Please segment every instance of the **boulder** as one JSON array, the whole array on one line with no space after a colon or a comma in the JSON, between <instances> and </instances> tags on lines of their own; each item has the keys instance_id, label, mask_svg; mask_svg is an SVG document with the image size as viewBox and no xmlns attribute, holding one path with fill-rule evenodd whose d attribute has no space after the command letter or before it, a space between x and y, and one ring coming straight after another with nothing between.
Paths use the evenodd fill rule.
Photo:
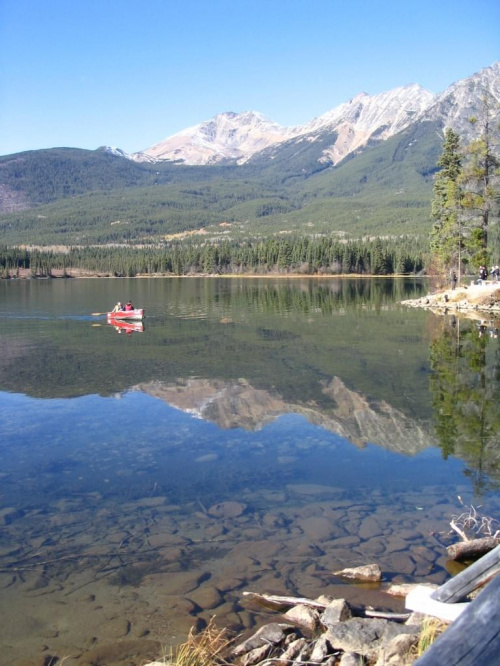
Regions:
<instances>
[{"instance_id":1,"label":"boulder","mask_svg":"<svg viewBox=\"0 0 500 666\"><path fill-rule=\"evenodd\" d=\"M341 657L339 666L363 666L366 662L363 656L357 653L353 652L344 652Z\"/></svg>"},{"instance_id":2,"label":"boulder","mask_svg":"<svg viewBox=\"0 0 500 666\"><path fill-rule=\"evenodd\" d=\"M329 520L321 516L313 516L301 519L297 523L306 535L314 542L328 541L337 536L343 536L343 530L341 530Z\"/></svg>"},{"instance_id":3,"label":"boulder","mask_svg":"<svg viewBox=\"0 0 500 666\"><path fill-rule=\"evenodd\" d=\"M317 640L314 645L314 647L310 656L310 661L315 663L319 663L323 662L325 658L331 651L331 647L327 639L325 634L322 634Z\"/></svg>"},{"instance_id":4,"label":"boulder","mask_svg":"<svg viewBox=\"0 0 500 666\"><path fill-rule=\"evenodd\" d=\"M270 623L260 628L255 634L233 649L232 654L235 657L240 656L256 648L269 644L276 645L280 643L285 637L284 627L289 629L290 625L282 625L278 623Z\"/></svg>"},{"instance_id":5,"label":"boulder","mask_svg":"<svg viewBox=\"0 0 500 666\"><path fill-rule=\"evenodd\" d=\"M397 636L404 634L411 634L416 636L415 627L402 625L387 620L377 619L353 618L328 628L325 636L334 650L341 650L349 652L355 652L366 656L377 654L378 650L384 647Z\"/></svg>"},{"instance_id":6,"label":"boulder","mask_svg":"<svg viewBox=\"0 0 500 666\"><path fill-rule=\"evenodd\" d=\"M204 587L201 587L189 594L189 599L193 601L196 605L205 610L209 609L213 609L222 604L223 600L220 593L216 587L212 586L208 586Z\"/></svg>"},{"instance_id":7,"label":"boulder","mask_svg":"<svg viewBox=\"0 0 500 666\"><path fill-rule=\"evenodd\" d=\"M418 585L415 583L401 583L399 584L391 584L383 591L389 595L399 597L404 597L412 591Z\"/></svg>"},{"instance_id":8,"label":"boulder","mask_svg":"<svg viewBox=\"0 0 500 666\"><path fill-rule=\"evenodd\" d=\"M340 622L346 621L352 617L351 608L344 599L336 599L329 603L329 604L323 613L320 618L321 623L326 627L329 627Z\"/></svg>"},{"instance_id":9,"label":"boulder","mask_svg":"<svg viewBox=\"0 0 500 666\"><path fill-rule=\"evenodd\" d=\"M334 575L350 579L371 582L377 582L381 580L382 576L381 570L378 564L373 564L352 568L346 568L340 571L334 572Z\"/></svg>"},{"instance_id":10,"label":"boulder","mask_svg":"<svg viewBox=\"0 0 500 666\"><path fill-rule=\"evenodd\" d=\"M243 656L240 661L241 666L252 666L255 664L259 663L267 657L271 649L272 645L262 645L262 646L255 648Z\"/></svg>"},{"instance_id":11,"label":"boulder","mask_svg":"<svg viewBox=\"0 0 500 666\"><path fill-rule=\"evenodd\" d=\"M208 509L208 514L214 517L219 518L234 518L239 516L246 510L246 505L235 501L229 501L225 502L222 502L214 505Z\"/></svg>"},{"instance_id":12,"label":"boulder","mask_svg":"<svg viewBox=\"0 0 500 666\"><path fill-rule=\"evenodd\" d=\"M293 607L284 614L284 618L288 621L290 621L311 631L315 631L319 624L319 615L318 611L310 607L303 605L298 605Z\"/></svg>"},{"instance_id":13,"label":"boulder","mask_svg":"<svg viewBox=\"0 0 500 666\"><path fill-rule=\"evenodd\" d=\"M276 664L279 664L279 666L289 666L308 645L308 641L302 637L292 641L288 646L281 656L277 659Z\"/></svg>"},{"instance_id":14,"label":"boulder","mask_svg":"<svg viewBox=\"0 0 500 666\"><path fill-rule=\"evenodd\" d=\"M402 664L407 663L408 658L412 649L418 643L418 636L415 632L411 634L406 634L398 635L380 650L375 666L399 666Z\"/></svg>"}]
</instances>

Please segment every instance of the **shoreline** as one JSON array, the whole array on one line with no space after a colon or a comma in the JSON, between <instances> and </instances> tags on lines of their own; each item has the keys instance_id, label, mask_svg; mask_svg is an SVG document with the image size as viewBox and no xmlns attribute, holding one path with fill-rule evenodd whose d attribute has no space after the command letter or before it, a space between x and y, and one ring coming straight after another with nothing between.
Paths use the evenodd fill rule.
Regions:
<instances>
[{"instance_id":1,"label":"shoreline","mask_svg":"<svg viewBox=\"0 0 500 666\"><path fill-rule=\"evenodd\" d=\"M401 274L379 275L352 273L326 273L322 274L292 273L287 274L279 273L232 273L216 274L202 273L178 275L170 273L142 273L132 276L119 275L119 276L82 269L66 269L66 275L62 269L53 269L51 276L32 276L29 269L21 269L17 275L14 269L8 277L3 280L23 280L76 279L169 279L184 278L233 279L237 278L254 279L263 279L267 278L278 279L335 279L339 278L346 279L400 279L404 278L422 280L428 279L428 276Z\"/></svg>"},{"instance_id":2,"label":"shoreline","mask_svg":"<svg viewBox=\"0 0 500 666\"><path fill-rule=\"evenodd\" d=\"M419 298L402 301L401 304L410 307L427 309L439 314L449 314L450 312L471 315L475 313L488 313L500 318L500 282L487 282L480 285L472 284L455 288L448 288Z\"/></svg>"}]
</instances>

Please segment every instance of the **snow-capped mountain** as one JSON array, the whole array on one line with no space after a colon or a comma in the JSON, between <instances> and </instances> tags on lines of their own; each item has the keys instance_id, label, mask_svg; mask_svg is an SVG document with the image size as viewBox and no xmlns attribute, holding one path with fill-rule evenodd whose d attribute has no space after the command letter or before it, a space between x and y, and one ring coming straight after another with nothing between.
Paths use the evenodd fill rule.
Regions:
<instances>
[{"instance_id":1,"label":"snow-capped mountain","mask_svg":"<svg viewBox=\"0 0 500 666\"><path fill-rule=\"evenodd\" d=\"M133 159L140 161L148 160L155 161L168 160L193 165L215 164L222 161L231 160L242 161L270 145L281 142L297 134L293 128L283 127L257 112L250 111L240 114L229 112L221 113L210 120L188 128L167 138L151 147L134 155Z\"/></svg>"},{"instance_id":2,"label":"snow-capped mountain","mask_svg":"<svg viewBox=\"0 0 500 666\"><path fill-rule=\"evenodd\" d=\"M285 146L318 144L317 161L335 165L347 156L363 148L370 142L386 140L416 122L425 121L438 121L444 127L451 126L462 134L471 133L470 116L479 114L482 98L487 91L495 101L500 102L500 61L452 85L439 95L435 95L415 83L372 96L362 93L301 126L284 127L255 111L240 113L228 112L222 113L209 120L183 130L140 152L129 155L118 149L111 149L116 153L139 162L171 161L191 165L205 165L223 163L243 164L250 160L273 159Z\"/></svg>"},{"instance_id":3,"label":"snow-capped mountain","mask_svg":"<svg viewBox=\"0 0 500 666\"><path fill-rule=\"evenodd\" d=\"M474 116L479 118L484 111L483 106L483 98L487 93L490 103L500 103L500 61L469 77L461 80L451 85L442 93L436 96L433 104L420 116L418 120L440 121L444 127L451 127L468 140L473 136L474 130L469 119Z\"/></svg>"},{"instance_id":4,"label":"snow-capped mountain","mask_svg":"<svg viewBox=\"0 0 500 666\"><path fill-rule=\"evenodd\" d=\"M380 139L385 139L403 129L434 100L434 95L415 84L373 96L364 93L301 126L283 127L255 111L249 111L239 114L231 112L221 113L210 120L184 130L132 156L137 161L176 161L192 165L216 164L230 160L242 164L254 155L263 150L290 140L302 137L309 141L314 141L316 136L325 131L338 132L338 139L325 153L325 159L335 163L364 144L377 132Z\"/></svg>"},{"instance_id":5,"label":"snow-capped mountain","mask_svg":"<svg viewBox=\"0 0 500 666\"><path fill-rule=\"evenodd\" d=\"M332 134L332 145L322 149L321 160L335 165L348 155L368 143L371 139L384 140L405 129L433 102L435 96L420 86L413 84L373 96L363 93L317 118L302 126L297 134L303 139L312 142L317 140L325 133Z\"/></svg>"}]
</instances>

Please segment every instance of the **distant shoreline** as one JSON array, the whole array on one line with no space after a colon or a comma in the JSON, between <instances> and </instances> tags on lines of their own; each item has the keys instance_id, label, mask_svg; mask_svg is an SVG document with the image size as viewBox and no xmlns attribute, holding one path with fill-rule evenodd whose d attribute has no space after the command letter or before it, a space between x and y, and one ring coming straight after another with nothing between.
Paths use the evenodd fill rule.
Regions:
<instances>
[{"instance_id":1,"label":"distant shoreline","mask_svg":"<svg viewBox=\"0 0 500 666\"><path fill-rule=\"evenodd\" d=\"M35 276L31 275L30 269L20 269L19 274L12 270L8 280L86 279L161 279L184 278L220 278L227 279L241 278L250 279L263 279L267 278L278 279L334 279L338 278L361 279L397 279L406 278L422 280L428 279L429 276L401 274L377 275L352 273L332 274L334 273L314 274L291 273L287 274L279 273L266 273L262 274L248 273L235 273L213 274L202 273L178 275L170 273L140 274L132 276L119 276L80 269L66 269L66 275L62 269L53 269L50 276Z\"/></svg>"}]
</instances>

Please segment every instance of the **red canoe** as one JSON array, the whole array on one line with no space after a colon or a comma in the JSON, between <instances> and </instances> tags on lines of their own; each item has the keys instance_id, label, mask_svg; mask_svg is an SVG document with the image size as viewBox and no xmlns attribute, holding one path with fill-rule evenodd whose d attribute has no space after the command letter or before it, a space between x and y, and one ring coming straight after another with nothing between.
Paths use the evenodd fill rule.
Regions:
<instances>
[{"instance_id":1,"label":"red canoe","mask_svg":"<svg viewBox=\"0 0 500 666\"><path fill-rule=\"evenodd\" d=\"M119 320L142 320L144 317L144 309L134 309L136 310L111 312L107 313L108 321Z\"/></svg>"},{"instance_id":2,"label":"red canoe","mask_svg":"<svg viewBox=\"0 0 500 666\"><path fill-rule=\"evenodd\" d=\"M127 333L144 332L144 324L140 321L126 321L122 319L111 319L107 321L109 325L114 327L116 331L120 333L124 332Z\"/></svg>"}]
</instances>

